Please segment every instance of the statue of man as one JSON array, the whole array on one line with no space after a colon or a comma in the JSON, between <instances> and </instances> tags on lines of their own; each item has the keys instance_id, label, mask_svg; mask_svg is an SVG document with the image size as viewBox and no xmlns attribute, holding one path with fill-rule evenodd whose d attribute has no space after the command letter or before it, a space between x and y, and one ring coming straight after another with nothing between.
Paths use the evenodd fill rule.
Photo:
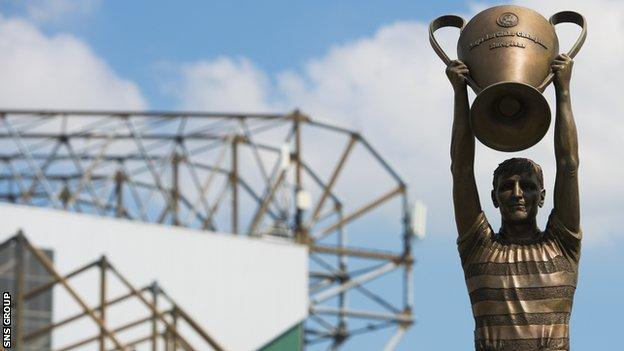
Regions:
<instances>
[{"instance_id":1,"label":"statue of man","mask_svg":"<svg viewBox=\"0 0 624 351\"><path fill-rule=\"evenodd\" d=\"M445 71L454 89L454 117L451 146L454 209L458 235L457 242L475 321L475 346L478 351L490 351L569 350L569 320L577 281L581 242L578 181L578 145L576 128L572 113L570 95L570 82L573 60L566 55L559 55L552 65L556 95L556 117L554 134L556 167L556 178L554 192L554 206L544 232L537 227L536 218L538 209L544 205L545 193L541 167L533 161L523 158L513 158L502 162L494 172L491 195L494 206L500 210L502 226L497 234L493 231L482 211L474 176L475 138L469 124L469 107L465 77L469 73L467 66L460 61L452 61Z\"/></svg>"}]
</instances>

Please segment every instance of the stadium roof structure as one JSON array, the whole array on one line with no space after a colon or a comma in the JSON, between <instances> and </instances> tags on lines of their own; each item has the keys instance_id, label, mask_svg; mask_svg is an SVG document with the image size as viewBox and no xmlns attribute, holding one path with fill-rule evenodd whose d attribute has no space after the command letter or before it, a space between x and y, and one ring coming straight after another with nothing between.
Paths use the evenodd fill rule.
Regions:
<instances>
[{"instance_id":1,"label":"stadium roof structure","mask_svg":"<svg viewBox=\"0 0 624 351\"><path fill-rule=\"evenodd\" d=\"M406 185L399 175L362 135L352 130L315 120L298 111L286 114L268 114L173 112L2 110L0 116L0 201L120 218L136 221L231 233L235 235L283 237L306 246L309 251L309 316L305 328L305 340L309 350L318 347L343 348L353 337L386 328L395 329L378 349L393 350L414 321L412 269L414 262L411 252L413 233Z\"/></svg>"}]
</instances>

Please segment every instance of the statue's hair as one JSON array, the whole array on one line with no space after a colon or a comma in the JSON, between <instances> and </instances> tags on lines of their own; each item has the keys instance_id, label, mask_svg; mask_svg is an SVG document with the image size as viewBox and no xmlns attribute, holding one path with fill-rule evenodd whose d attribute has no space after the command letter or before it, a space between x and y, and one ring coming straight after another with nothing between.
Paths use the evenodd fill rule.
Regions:
<instances>
[{"instance_id":1,"label":"statue's hair","mask_svg":"<svg viewBox=\"0 0 624 351\"><path fill-rule=\"evenodd\" d=\"M540 187L542 190L544 186L543 181L543 175L542 168L538 164L531 160L526 158L512 158L506 160L498 165L493 175L493 189L496 190L498 185L498 181L501 176L506 177L512 175L527 173L533 173L537 174L539 182Z\"/></svg>"}]
</instances>

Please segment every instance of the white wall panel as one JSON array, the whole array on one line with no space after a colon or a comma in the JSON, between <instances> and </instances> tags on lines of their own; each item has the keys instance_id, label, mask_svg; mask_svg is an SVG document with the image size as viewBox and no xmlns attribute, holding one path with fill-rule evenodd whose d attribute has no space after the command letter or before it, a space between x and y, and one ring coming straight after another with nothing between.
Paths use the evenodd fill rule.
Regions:
<instances>
[{"instance_id":1,"label":"white wall panel","mask_svg":"<svg viewBox=\"0 0 624 351\"><path fill-rule=\"evenodd\" d=\"M54 249L56 268L63 274L96 259L104 254L135 286L144 286L155 280L210 333L229 350L254 350L307 316L307 252L305 247L289 243L239 237L228 234L213 233L85 215L32 207L0 204L0 242L22 230L35 246ZM97 292L96 276L72 282L88 294ZM59 297L55 288L55 318L68 313L68 301ZM63 346L63 336L54 336L55 347Z\"/></svg>"}]
</instances>

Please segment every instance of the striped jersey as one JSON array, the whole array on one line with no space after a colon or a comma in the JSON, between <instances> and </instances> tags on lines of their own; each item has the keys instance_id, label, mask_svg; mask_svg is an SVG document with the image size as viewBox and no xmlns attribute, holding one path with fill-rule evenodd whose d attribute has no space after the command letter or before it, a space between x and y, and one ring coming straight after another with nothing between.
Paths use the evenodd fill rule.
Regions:
<instances>
[{"instance_id":1,"label":"striped jersey","mask_svg":"<svg viewBox=\"0 0 624 351\"><path fill-rule=\"evenodd\" d=\"M537 350L558 351L569 350L569 322L573 299L577 281L581 241L581 234L570 231L561 222L554 211L550 215L546 229L531 242L519 244L507 242L502 236L494 233L484 214L480 214L471 229L458 237L458 246L475 321L475 347L477 351L526 351Z\"/></svg>"}]
</instances>

